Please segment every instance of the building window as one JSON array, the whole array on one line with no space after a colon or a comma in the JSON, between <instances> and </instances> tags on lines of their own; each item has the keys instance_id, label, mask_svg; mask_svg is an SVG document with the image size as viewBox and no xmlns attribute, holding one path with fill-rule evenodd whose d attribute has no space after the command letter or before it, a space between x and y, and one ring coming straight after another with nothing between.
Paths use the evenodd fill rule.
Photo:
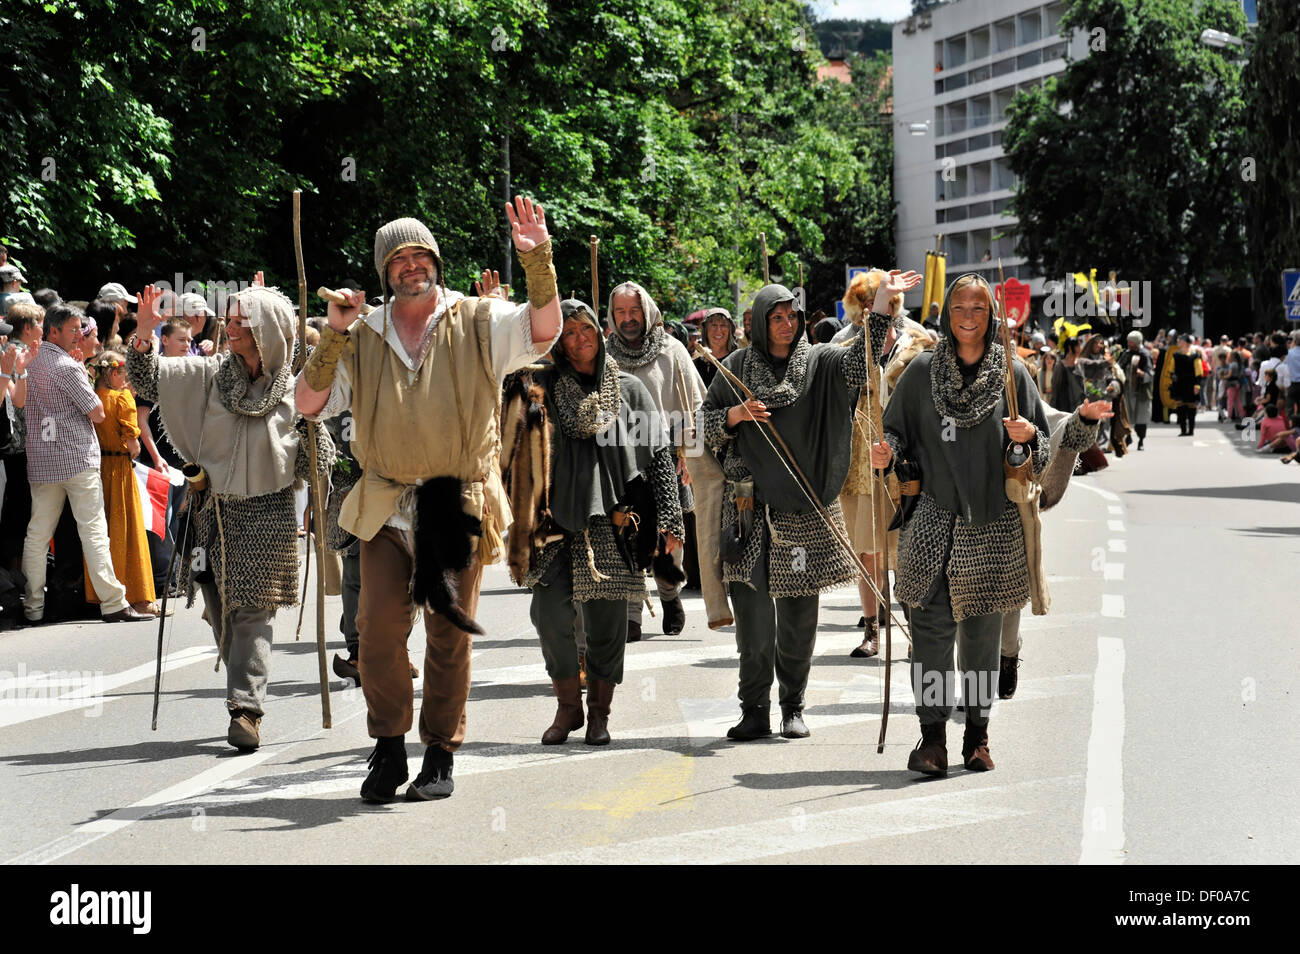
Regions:
<instances>
[{"instance_id":1,"label":"building window","mask_svg":"<svg viewBox=\"0 0 1300 954\"><path fill-rule=\"evenodd\" d=\"M994 77L1000 77L1014 72L1016 68L1016 58L1013 56L996 62L992 64L991 75Z\"/></svg>"},{"instance_id":2,"label":"building window","mask_svg":"<svg viewBox=\"0 0 1300 954\"><path fill-rule=\"evenodd\" d=\"M1042 38L1040 14L1036 9L1019 15L1018 19L1020 45L1032 43Z\"/></svg>"},{"instance_id":3,"label":"building window","mask_svg":"<svg viewBox=\"0 0 1300 954\"><path fill-rule=\"evenodd\" d=\"M981 27L971 31L969 35L969 46L970 60L975 61L987 57L990 52L990 40L988 27Z\"/></svg>"},{"instance_id":4,"label":"building window","mask_svg":"<svg viewBox=\"0 0 1300 954\"><path fill-rule=\"evenodd\" d=\"M1042 50L1036 50L1028 53L1019 55L1016 59L1017 69L1022 70L1040 64L1042 60Z\"/></svg>"},{"instance_id":5,"label":"building window","mask_svg":"<svg viewBox=\"0 0 1300 954\"><path fill-rule=\"evenodd\" d=\"M946 40L946 54L942 61L947 69L963 65L966 61L966 40L964 34Z\"/></svg>"},{"instance_id":6,"label":"building window","mask_svg":"<svg viewBox=\"0 0 1300 954\"><path fill-rule=\"evenodd\" d=\"M970 98L968 112L970 128L975 128L988 125L991 120L991 101L988 95Z\"/></svg>"},{"instance_id":7,"label":"building window","mask_svg":"<svg viewBox=\"0 0 1300 954\"><path fill-rule=\"evenodd\" d=\"M1015 21L1010 18L994 24L994 43L995 51L999 53L1012 49L1016 44L1016 36Z\"/></svg>"},{"instance_id":8,"label":"building window","mask_svg":"<svg viewBox=\"0 0 1300 954\"><path fill-rule=\"evenodd\" d=\"M934 90L935 94L939 94L944 92L945 81L941 79L934 81Z\"/></svg>"},{"instance_id":9,"label":"building window","mask_svg":"<svg viewBox=\"0 0 1300 954\"><path fill-rule=\"evenodd\" d=\"M1013 200L1008 197L994 200L992 204L992 210L993 214L1000 214L1010 208Z\"/></svg>"},{"instance_id":10,"label":"building window","mask_svg":"<svg viewBox=\"0 0 1300 954\"><path fill-rule=\"evenodd\" d=\"M1049 62L1056 59L1065 59L1067 51L1067 44L1063 42L1045 48L1042 52L1043 62Z\"/></svg>"},{"instance_id":11,"label":"building window","mask_svg":"<svg viewBox=\"0 0 1300 954\"><path fill-rule=\"evenodd\" d=\"M1045 10L1046 22L1046 36L1060 33L1060 21L1065 12L1065 4L1058 2L1050 4Z\"/></svg>"},{"instance_id":12,"label":"building window","mask_svg":"<svg viewBox=\"0 0 1300 954\"><path fill-rule=\"evenodd\" d=\"M988 80L991 74L990 66L985 65L980 67L974 68L968 71L967 76L967 83L972 84Z\"/></svg>"},{"instance_id":13,"label":"building window","mask_svg":"<svg viewBox=\"0 0 1300 954\"><path fill-rule=\"evenodd\" d=\"M962 88L967 84L966 73L960 73L948 77L945 81L945 91L950 91Z\"/></svg>"},{"instance_id":14,"label":"building window","mask_svg":"<svg viewBox=\"0 0 1300 954\"><path fill-rule=\"evenodd\" d=\"M987 148L991 145L990 139L992 139L988 133L969 138L966 142L968 150L971 151Z\"/></svg>"}]
</instances>

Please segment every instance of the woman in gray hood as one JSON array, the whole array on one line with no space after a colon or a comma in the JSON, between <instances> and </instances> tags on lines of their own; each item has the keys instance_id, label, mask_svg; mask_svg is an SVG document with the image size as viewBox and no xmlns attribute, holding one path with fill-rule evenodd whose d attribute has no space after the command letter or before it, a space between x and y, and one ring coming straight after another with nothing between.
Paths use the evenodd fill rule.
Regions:
<instances>
[{"instance_id":1,"label":"woman in gray hood","mask_svg":"<svg viewBox=\"0 0 1300 954\"><path fill-rule=\"evenodd\" d=\"M888 468L896 458L919 464L922 493L900 536L896 595L911 607L912 679L923 738L909 758L908 769L935 776L947 772L946 725L956 698L952 672L954 648L960 640L960 657L970 669L962 673L966 715L962 762L972 771L992 770L986 727L999 676L1002 613L1020 609L1030 600L1029 571L1020 513L1005 491L1004 458L1012 443L1030 457L1035 478L1042 474L1050 458L1050 428L1032 376L1017 358L1012 365L1020 417L1007 418L1007 356L997 340L998 318L993 292L983 278L973 273L959 276L948 288L940 316L941 339L933 352L921 353L904 372L883 415L883 441L872 446L872 466ZM1096 442L1096 422L1109 407L1109 402L1085 402L1067 424L1061 445L1081 451Z\"/></svg>"}]
</instances>

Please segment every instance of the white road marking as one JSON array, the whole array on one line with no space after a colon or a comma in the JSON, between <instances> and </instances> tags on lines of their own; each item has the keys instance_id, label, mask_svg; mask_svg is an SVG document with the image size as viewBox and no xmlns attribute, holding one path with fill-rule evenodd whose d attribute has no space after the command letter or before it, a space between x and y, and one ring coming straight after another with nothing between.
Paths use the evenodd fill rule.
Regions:
<instances>
[{"instance_id":1,"label":"white road marking","mask_svg":"<svg viewBox=\"0 0 1300 954\"><path fill-rule=\"evenodd\" d=\"M1116 502L1121 501L1119 495L1111 491L1103 489L1085 481L1072 481L1071 485L1098 495L1107 501Z\"/></svg>"},{"instance_id":2,"label":"white road marking","mask_svg":"<svg viewBox=\"0 0 1300 954\"><path fill-rule=\"evenodd\" d=\"M84 709L101 710L104 704L128 697L105 695L111 691L153 677L157 661L150 661L121 672L109 675L81 673L78 678L67 679L68 672L39 673L0 681L0 728L52 715ZM210 647L189 647L170 654L163 664L163 671L168 672L215 658L217 649Z\"/></svg>"},{"instance_id":3,"label":"white road marking","mask_svg":"<svg viewBox=\"0 0 1300 954\"><path fill-rule=\"evenodd\" d=\"M1126 532L1125 527L1122 521L1112 519L1107 521L1108 530L1111 532L1117 532L1121 533Z\"/></svg>"},{"instance_id":4,"label":"white road marking","mask_svg":"<svg viewBox=\"0 0 1300 954\"><path fill-rule=\"evenodd\" d=\"M1127 552L1126 540L1121 538L1113 538L1108 540L1108 549L1112 552L1122 553Z\"/></svg>"},{"instance_id":5,"label":"white road marking","mask_svg":"<svg viewBox=\"0 0 1300 954\"><path fill-rule=\"evenodd\" d=\"M1116 505L1108 505L1108 513L1115 515L1122 514L1123 512L1123 507Z\"/></svg>"},{"instance_id":6,"label":"white road marking","mask_svg":"<svg viewBox=\"0 0 1300 954\"><path fill-rule=\"evenodd\" d=\"M1125 603L1123 595L1117 594L1102 594L1102 600L1101 615L1105 617L1118 618L1123 618L1125 615Z\"/></svg>"},{"instance_id":7,"label":"white road marking","mask_svg":"<svg viewBox=\"0 0 1300 954\"><path fill-rule=\"evenodd\" d=\"M1116 580L1123 581L1125 573L1125 564L1118 562L1108 562L1104 564L1103 571L1104 579L1108 581Z\"/></svg>"},{"instance_id":8,"label":"white road marking","mask_svg":"<svg viewBox=\"0 0 1300 954\"><path fill-rule=\"evenodd\" d=\"M948 791L940 794L892 799L855 807L797 814L756 822L680 833L608 845L576 848L543 855L512 858L507 864L727 864L908 835L966 825L987 823L1034 814L1038 809L1024 806L1063 794L1078 777L1065 777L1004 785ZM863 783L870 783L870 776L863 772Z\"/></svg>"},{"instance_id":9,"label":"white road marking","mask_svg":"<svg viewBox=\"0 0 1300 954\"><path fill-rule=\"evenodd\" d=\"M1088 761L1084 807L1082 848L1080 864L1122 864L1125 859L1123 768L1122 762L1125 727L1123 684L1125 657L1123 641L1113 637L1099 637L1091 731L1088 746Z\"/></svg>"}]
</instances>

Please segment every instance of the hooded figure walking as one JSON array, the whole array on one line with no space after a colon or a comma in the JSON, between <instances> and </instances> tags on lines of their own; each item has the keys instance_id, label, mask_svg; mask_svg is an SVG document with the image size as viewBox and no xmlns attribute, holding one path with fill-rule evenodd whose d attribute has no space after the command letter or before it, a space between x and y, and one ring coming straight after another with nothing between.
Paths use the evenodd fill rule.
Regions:
<instances>
[{"instance_id":1,"label":"hooded figure walking","mask_svg":"<svg viewBox=\"0 0 1300 954\"><path fill-rule=\"evenodd\" d=\"M202 468L207 484L193 484L191 547L198 547L201 561L188 560L190 600L196 583L203 593L208 620L227 668L228 743L245 752L259 747L273 635L271 621L278 608L296 605L298 598L298 541L293 482L309 475L309 454L291 392L296 319L294 305L276 289L255 286L230 297L225 322L230 351L221 355L159 358L153 330L160 321L161 290L150 285L139 296L139 322L126 350L128 379L139 397L158 406L167 434L183 459ZM334 464L334 446L323 430L319 430L317 468L326 477Z\"/></svg>"},{"instance_id":2,"label":"hooded figure walking","mask_svg":"<svg viewBox=\"0 0 1300 954\"><path fill-rule=\"evenodd\" d=\"M769 423L782 437L842 539L846 533L838 499L849 468L854 409L867 378L865 338L860 329L848 348L829 344L810 345L793 293L782 285L766 285L753 300L752 346L732 354L722 364L754 393L749 400L721 370L711 384L701 412L705 442L719 457L726 480L722 516L724 573L736 619L736 640L740 656L739 693L743 719L728 731L728 738L744 741L771 735L770 693L774 672L780 689L781 734L788 739L809 736L802 714L816 633L820 593L855 580L857 563L837 542L772 437L759 422ZM921 275L892 271L880 283L869 328L873 355L879 361L890 319L889 298L921 283Z\"/></svg>"},{"instance_id":3,"label":"hooded figure walking","mask_svg":"<svg viewBox=\"0 0 1300 954\"><path fill-rule=\"evenodd\" d=\"M555 720L542 736L542 744L559 744L584 723L575 632L575 603L585 632L588 705L586 744L603 745L610 741L607 725L614 687L622 682L627 635L627 605L645 599L645 571L638 566L637 551L647 556L659 533L665 534L668 553L679 552L684 532L673 446L666 427L646 426L656 406L646 387L609 357L595 314L582 301L562 301L564 324L552 367L536 373L533 380L544 390L547 413L554 426L548 496L553 539L531 553L524 585L532 589L531 615L558 702ZM637 539L630 539L626 510L635 502Z\"/></svg>"},{"instance_id":4,"label":"hooded figure walking","mask_svg":"<svg viewBox=\"0 0 1300 954\"><path fill-rule=\"evenodd\" d=\"M358 668L367 705L367 730L376 741L360 796L369 802L390 802L409 777L404 738L413 723L413 691L405 642L416 610L423 605L426 642L419 733L425 748L422 770L404 794L411 801L445 798L453 794L453 754L464 741L470 678L471 632L481 632L474 623L483 565L500 559L508 506L497 464L500 443L499 404L503 378L548 352L562 326L549 238L542 207L521 196L505 207L516 249L526 274L529 302L518 305L493 297L467 297L443 288L444 268L433 233L420 221L407 217L384 224L375 234L374 263L384 291L384 305L358 320L363 293L349 290L346 305L331 303L319 346L299 376L295 393L299 410L308 417L328 418L351 410L351 449L363 473L342 504L338 524L361 541L361 586L356 621L359 634Z\"/></svg>"},{"instance_id":5,"label":"hooded figure walking","mask_svg":"<svg viewBox=\"0 0 1300 954\"><path fill-rule=\"evenodd\" d=\"M698 453L696 417L705 389L684 344L666 330L658 307L645 289L634 282L625 282L611 290L606 317L613 331L606 346L621 370L637 378L647 389L657 416L665 423L675 450L681 511L694 510L690 474L687 468L688 453ZM672 551L672 568L661 563L654 573L663 616L663 634L679 634L685 626L685 612L679 596L686 577L683 567L684 549ZM642 600L628 600L628 641L641 639Z\"/></svg>"},{"instance_id":6,"label":"hooded figure walking","mask_svg":"<svg viewBox=\"0 0 1300 954\"><path fill-rule=\"evenodd\" d=\"M896 596L909 606L913 649L912 678L922 736L907 765L910 770L936 776L947 772L946 724L955 702L953 655L958 642L966 717L962 754L966 769L986 772L994 767L988 748L988 715L999 684L1002 614L1021 609L1030 599L1029 569L1019 508L1007 498L1004 462L1011 443L1030 455L1034 477L1041 476L1051 457L1049 424L1031 374L1018 359L1013 366L1018 406L1031 417L1006 418L1007 355L996 339L996 307L991 288L979 275L966 273L947 289L940 316L940 339L933 352L919 354L905 370L883 414L883 440L872 445L872 467L888 468L896 458L919 464L921 487L918 503L900 535ZM1061 445L1079 452L1096 443L1096 422L1109 411L1109 401L1085 402L1067 423Z\"/></svg>"}]
</instances>

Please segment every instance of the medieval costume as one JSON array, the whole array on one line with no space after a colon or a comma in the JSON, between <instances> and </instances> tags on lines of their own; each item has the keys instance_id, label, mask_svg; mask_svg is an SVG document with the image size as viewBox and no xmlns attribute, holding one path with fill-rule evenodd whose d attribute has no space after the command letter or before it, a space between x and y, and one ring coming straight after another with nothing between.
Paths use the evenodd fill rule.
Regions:
<instances>
[{"instance_id":1,"label":"medieval costume","mask_svg":"<svg viewBox=\"0 0 1300 954\"><path fill-rule=\"evenodd\" d=\"M733 354L723 363L770 411L770 426L781 435L814 490L813 502L765 427L748 419L733 428L726 422L729 409L746 401L742 392L721 370L713 381L701 412L705 442L719 456L726 479L723 508L724 574L735 613L740 660L739 695L744 717L727 735L744 740L770 735L769 696L775 666L783 717L783 736L802 737L809 733L801 718L817 627L819 594L856 579L858 565L824 523L830 520L841 538L846 533L838 497L849 469L854 410L867 377L864 339L860 333L849 347L808 344L802 313L796 312L796 332L787 357L774 358L769 349L769 314L778 304L794 302L794 294L781 285L766 285L753 302L752 346ZM880 353L887 328L872 326L874 353Z\"/></svg>"},{"instance_id":2,"label":"medieval costume","mask_svg":"<svg viewBox=\"0 0 1300 954\"><path fill-rule=\"evenodd\" d=\"M533 592L530 612L558 702L555 720L542 737L543 744L558 744L583 723L575 627L575 608L585 634L588 701L586 744L608 744L607 723L614 687L622 682L627 623L627 604L645 598L645 559L653 550L660 532L684 538L674 452L667 427L646 427L644 421L653 419L654 402L646 388L608 357L594 313L581 301L562 302L563 318L589 325L599 343L593 375L581 374L557 345L553 367L535 373L534 381L543 390L547 417L553 422L546 499L550 511L537 524L549 524L539 547L531 547L528 571L521 582Z\"/></svg>"},{"instance_id":3,"label":"medieval costume","mask_svg":"<svg viewBox=\"0 0 1300 954\"><path fill-rule=\"evenodd\" d=\"M1007 355L995 338L997 319L992 291L979 275L964 275L947 289L940 316L941 338L934 352L919 355L903 374L884 414L884 436L895 461L910 461L919 467L922 493L900 536L897 597L911 607L912 679L923 738L909 760L909 769L934 774L947 772L946 723L955 700L952 673L954 647L960 643L967 722L962 757L968 768L990 770L986 729L998 672L1002 614L1022 607L1030 600L1030 573L1021 514L1007 494L1004 461L1011 442L1002 420L1007 414ZM960 362L950 313L953 294L958 285L983 288L989 306L983 353L977 365ZM1045 412L1028 371L1017 361L1013 366L1018 408L1036 430L1028 445L1016 445L1028 452L1034 477L1042 474L1050 459L1050 434ZM1076 413L1062 439L1068 447L1086 447L1096 443L1096 428L1083 423Z\"/></svg>"},{"instance_id":4,"label":"medieval costume","mask_svg":"<svg viewBox=\"0 0 1300 954\"><path fill-rule=\"evenodd\" d=\"M704 396L703 386L685 346L665 329L658 307L645 289L633 282L626 282L614 288L609 295L606 319L613 332L607 342L608 352L623 372L633 375L647 388L656 414L668 429L678 458L688 461L699 449L696 415ZM680 633L685 625L685 613L679 595L686 576L683 567L684 553L680 548L672 554L671 566L662 560L654 574L663 614L663 632L670 635ZM614 316L615 297L629 295L637 296L643 319L640 345L629 346ZM639 639L641 634L642 600L628 600L629 641ZM678 480L682 512L695 509L691 487Z\"/></svg>"},{"instance_id":5,"label":"medieval costume","mask_svg":"<svg viewBox=\"0 0 1300 954\"><path fill-rule=\"evenodd\" d=\"M1150 357L1143 346L1143 337L1141 331L1133 330L1127 336L1127 350L1123 352L1120 360L1127 368L1127 382L1124 397L1130 423L1138 437L1137 450L1143 450L1147 428L1152 416L1152 400L1155 381Z\"/></svg>"},{"instance_id":6,"label":"medieval costume","mask_svg":"<svg viewBox=\"0 0 1300 954\"><path fill-rule=\"evenodd\" d=\"M139 490L128 445L140 435L135 401L129 389L123 386L115 389L109 386L107 379L112 369L125 367L124 359L116 353L106 353L97 363L99 381L96 391L105 410L105 418L94 425L101 452L101 474L110 548L114 573L127 591L127 599L137 611L157 613L157 608L148 606L155 600L154 576ZM88 568L85 572L85 591L87 603L99 603Z\"/></svg>"},{"instance_id":7,"label":"medieval costume","mask_svg":"<svg viewBox=\"0 0 1300 954\"><path fill-rule=\"evenodd\" d=\"M1198 401L1205 373L1201 358L1190 347L1194 337L1186 334L1180 338L1177 350L1173 352L1170 363L1170 392L1180 427L1180 436L1190 436L1194 434Z\"/></svg>"},{"instance_id":8,"label":"medieval costume","mask_svg":"<svg viewBox=\"0 0 1300 954\"><path fill-rule=\"evenodd\" d=\"M340 332L326 326L317 350L300 375L299 394L329 392L317 417L328 418L351 410L351 448L362 474L342 503L338 524L359 539L361 584L356 621L359 632L359 675L367 706L367 730L377 742L360 795L368 801L390 801L407 776L404 736L413 725L413 692L405 643L416 611L423 604L426 642L419 734L426 748L422 772L404 793L412 801L452 795L452 755L464 741L470 678L471 636L483 565L500 559L508 508L498 469L500 392L505 376L537 358L530 315L556 298L549 239L519 255L528 279L529 302L518 305L493 297L468 298L440 287L444 269L437 245L426 225L408 217L383 225L375 234L374 264L384 289L385 303ZM416 353L409 353L393 320L394 300L387 295L389 266L399 253L408 249L433 259L427 292L432 310Z\"/></svg>"},{"instance_id":9,"label":"medieval costume","mask_svg":"<svg viewBox=\"0 0 1300 954\"><path fill-rule=\"evenodd\" d=\"M258 747L272 644L271 619L278 608L297 604L298 545L293 480L309 476L308 450L295 421L291 363L295 340L293 304L275 289L254 286L234 296L260 354L261 370L255 379L237 354L159 359L151 336L144 354L134 344L126 350L130 384L141 397L159 407L167 434L183 459L203 469L206 485L193 484L191 544L200 557L189 561L187 586L192 604L196 584L202 591L208 620L227 668L227 706L232 717L228 740L239 749ZM333 463L333 448L322 430L318 439L317 465L324 477Z\"/></svg>"}]
</instances>

